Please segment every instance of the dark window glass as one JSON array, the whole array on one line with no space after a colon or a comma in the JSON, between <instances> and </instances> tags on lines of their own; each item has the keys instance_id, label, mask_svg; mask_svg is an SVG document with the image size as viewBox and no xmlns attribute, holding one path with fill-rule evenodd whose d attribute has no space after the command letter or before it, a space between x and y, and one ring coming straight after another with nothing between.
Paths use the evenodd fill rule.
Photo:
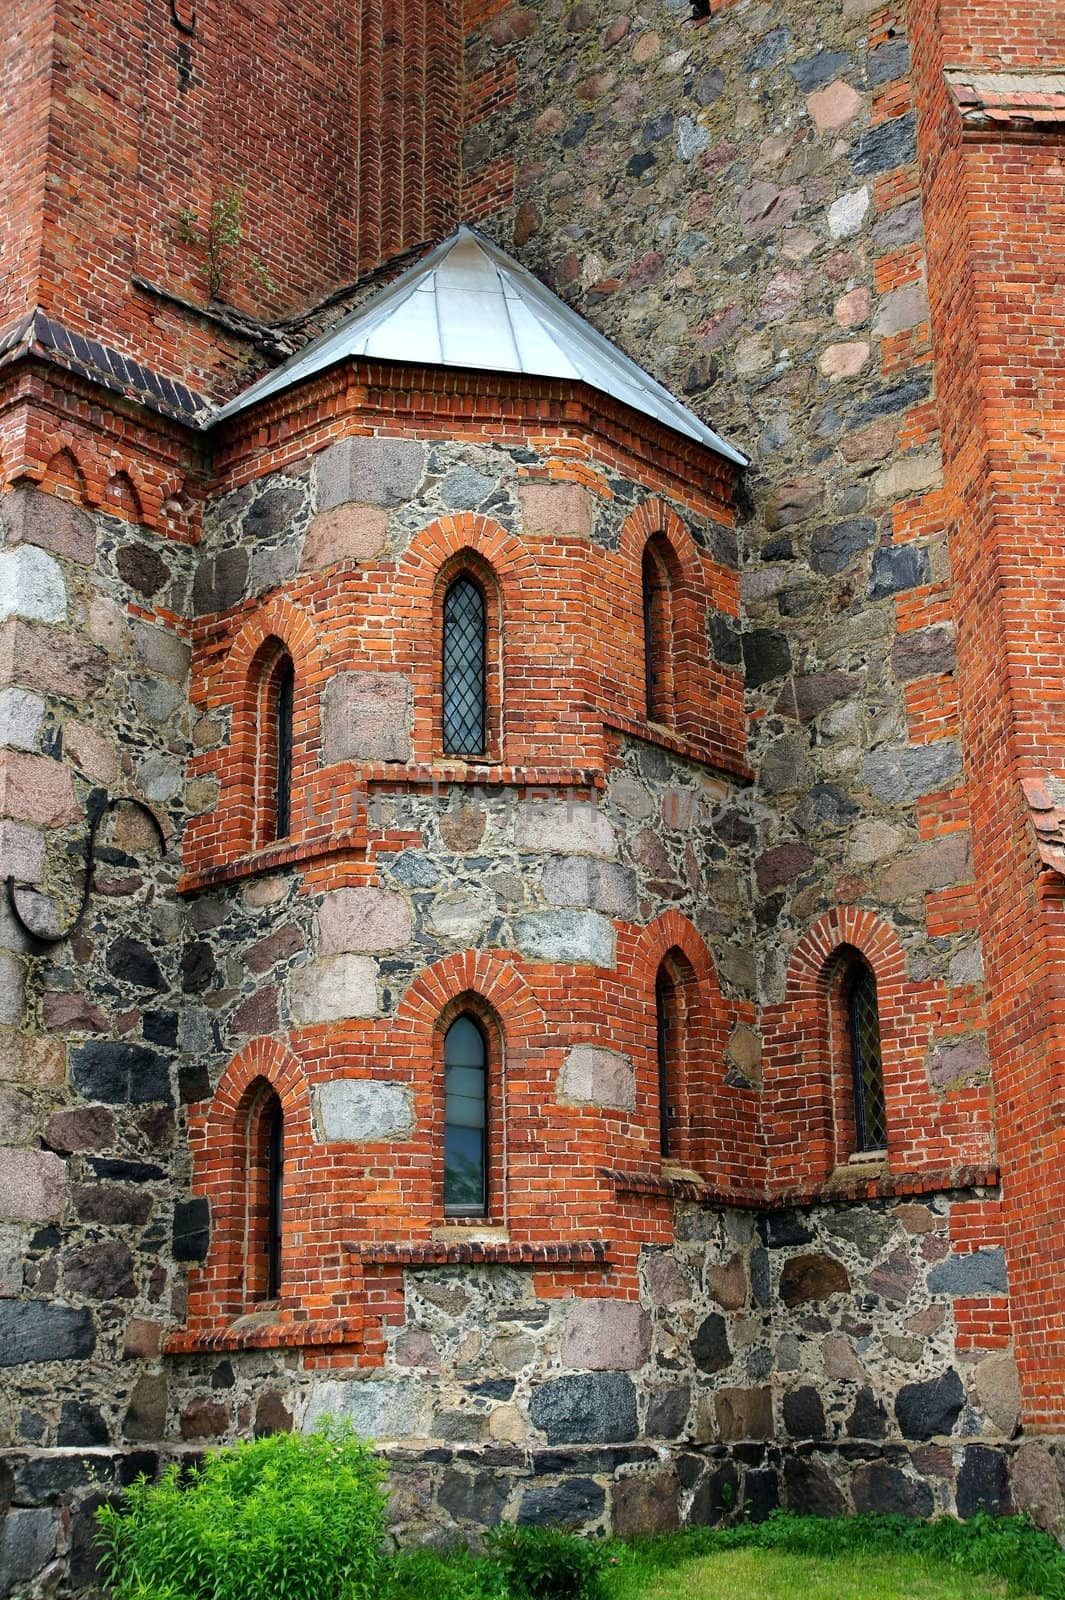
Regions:
<instances>
[{"instance_id":1,"label":"dark window glass","mask_svg":"<svg viewBox=\"0 0 1065 1600\"><path fill-rule=\"evenodd\" d=\"M291 826L291 789L293 722L294 668L291 659L286 658L279 671L276 692L277 696L275 719L276 754L275 839L284 839L289 835Z\"/></svg>"},{"instance_id":2,"label":"dark window glass","mask_svg":"<svg viewBox=\"0 0 1065 1600\"><path fill-rule=\"evenodd\" d=\"M659 578L653 556L649 549L645 548L642 563L642 577L645 707L648 720L656 720L659 710L660 697L658 684L657 653L662 641L655 636L660 632L658 624L660 607Z\"/></svg>"},{"instance_id":3,"label":"dark window glass","mask_svg":"<svg viewBox=\"0 0 1065 1600\"><path fill-rule=\"evenodd\" d=\"M445 595L443 614L443 749L446 754L481 755L485 752L486 712L486 610L483 592L472 578L463 574L451 584Z\"/></svg>"},{"instance_id":4,"label":"dark window glass","mask_svg":"<svg viewBox=\"0 0 1065 1600\"><path fill-rule=\"evenodd\" d=\"M660 1152L663 1160L671 1155L670 1122L672 1109L670 1105L671 1057L674 1042L671 1038L672 985L666 973L660 970L656 979L655 993L656 1015L656 1035L660 1134Z\"/></svg>"},{"instance_id":5,"label":"dark window glass","mask_svg":"<svg viewBox=\"0 0 1065 1600\"><path fill-rule=\"evenodd\" d=\"M275 1101L269 1113L267 1153L267 1281L266 1298L272 1300L279 1297L281 1284L282 1218L284 1152L283 1115L280 1103Z\"/></svg>"},{"instance_id":6,"label":"dark window glass","mask_svg":"<svg viewBox=\"0 0 1065 1600\"><path fill-rule=\"evenodd\" d=\"M444 1197L445 1211L455 1214L483 1215L487 1210L487 1057L484 1036L478 1024L469 1016L460 1016L448 1030L444 1045L445 1081Z\"/></svg>"},{"instance_id":7,"label":"dark window glass","mask_svg":"<svg viewBox=\"0 0 1065 1600\"><path fill-rule=\"evenodd\" d=\"M887 1142L887 1125L876 982L872 969L863 961L856 961L849 977L847 995L853 1078L855 1137L856 1151L885 1149Z\"/></svg>"}]
</instances>

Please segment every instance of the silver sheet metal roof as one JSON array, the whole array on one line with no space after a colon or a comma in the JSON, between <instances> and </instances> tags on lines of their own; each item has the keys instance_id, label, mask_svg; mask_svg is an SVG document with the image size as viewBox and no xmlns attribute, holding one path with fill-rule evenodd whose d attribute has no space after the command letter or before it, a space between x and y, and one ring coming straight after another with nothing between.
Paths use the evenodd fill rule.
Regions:
<instances>
[{"instance_id":1,"label":"silver sheet metal roof","mask_svg":"<svg viewBox=\"0 0 1065 1600\"><path fill-rule=\"evenodd\" d=\"M508 372L581 381L716 451L741 466L748 460L520 265L479 232L464 225L335 328L221 408L212 421L222 421L351 357L362 357L420 365Z\"/></svg>"}]
</instances>

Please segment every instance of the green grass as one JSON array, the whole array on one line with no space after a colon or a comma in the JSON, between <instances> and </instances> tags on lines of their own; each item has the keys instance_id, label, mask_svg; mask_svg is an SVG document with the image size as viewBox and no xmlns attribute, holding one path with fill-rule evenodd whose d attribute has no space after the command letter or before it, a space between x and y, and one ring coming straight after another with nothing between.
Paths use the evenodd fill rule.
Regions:
<instances>
[{"instance_id":1,"label":"green grass","mask_svg":"<svg viewBox=\"0 0 1065 1600\"><path fill-rule=\"evenodd\" d=\"M821 1557L750 1549L723 1551L652 1572L634 1562L630 1570L614 1569L608 1589L610 1600L1004 1600L1011 1592L1003 1580L977 1577L915 1555L841 1556ZM1014 1590L1012 1594L1020 1600L1023 1592Z\"/></svg>"},{"instance_id":2,"label":"green grass","mask_svg":"<svg viewBox=\"0 0 1065 1600\"><path fill-rule=\"evenodd\" d=\"M749 1600L900 1600L1065 1600L1065 1554L1054 1540L1023 1519L979 1516L964 1524L947 1517L926 1524L892 1516L865 1516L828 1520L777 1514L761 1525L697 1531L610 1547L614 1564L608 1569L608 1600Z\"/></svg>"},{"instance_id":3,"label":"green grass","mask_svg":"<svg viewBox=\"0 0 1065 1600\"><path fill-rule=\"evenodd\" d=\"M530 1557L540 1556L526 1565L526 1577L551 1575L552 1581L529 1590L524 1584L509 1584L500 1563L460 1549L443 1553L413 1552L401 1557L392 1568L384 1600L529 1600L529 1594L545 1600L1065 1600L1065 1555L1053 1539L1023 1519L978 1517L963 1525L950 1517L926 1524L886 1515L832 1520L777 1514L763 1524L699 1530L632 1542L561 1540L599 1554L599 1576L589 1569L586 1583L574 1583L575 1566L547 1559L560 1549L558 1535L526 1533Z\"/></svg>"}]
</instances>

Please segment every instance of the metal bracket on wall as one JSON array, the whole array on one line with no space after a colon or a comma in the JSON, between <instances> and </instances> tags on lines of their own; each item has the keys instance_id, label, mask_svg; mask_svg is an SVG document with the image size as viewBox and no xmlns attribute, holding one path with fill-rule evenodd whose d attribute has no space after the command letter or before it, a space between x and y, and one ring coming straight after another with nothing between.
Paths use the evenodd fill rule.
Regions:
<instances>
[{"instance_id":1,"label":"metal bracket on wall","mask_svg":"<svg viewBox=\"0 0 1065 1600\"><path fill-rule=\"evenodd\" d=\"M134 798L121 796L112 798L104 791L96 790L90 795L87 807L89 826L86 842L85 878L80 905L69 927L60 934L41 933L31 927L20 912L17 901L17 889L32 887L27 885L17 885L13 876L9 875L5 881L7 903L17 925L26 936L38 944L53 945L66 941L75 933L83 918L91 895L94 872L97 833L104 818L123 805L131 806L148 818L157 837L161 854L165 856L166 842L163 828L155 812L146 803Z\"/></svg>"},{"instance_id":2,"label":"metal bracket on wall","mask_svg":"<svg viewBox=\"0 0 1065 1600\"><path fill-rule=\"evenodd\" d=\"M180 32L189 36L194 36L196 31L196 10L194 5L187 0L170 0L171 19Z\"/></svg>"}]
</instances>

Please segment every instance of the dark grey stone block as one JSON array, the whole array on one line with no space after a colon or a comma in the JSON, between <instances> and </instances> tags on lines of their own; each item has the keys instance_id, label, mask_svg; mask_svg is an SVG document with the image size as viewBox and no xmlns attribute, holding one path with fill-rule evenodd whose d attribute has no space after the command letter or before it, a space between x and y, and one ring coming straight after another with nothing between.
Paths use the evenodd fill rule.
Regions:
<instances>
[{"instance_id":1,"label":"dark grey stone block","mask_svg":"<svg viewBox=\"0 0 1065 1600\"><path fill-rule=\"evenodd\" d=\"M550 1444L626 1441L633 1438L636 1431L636 1398L633 1383L626 1373L606 1371L562 1377L542 1385L532 1395L529 1412L533 1424L545 1433Z\"/></svg>"},{"instance_id":2,"label":"dark grey stone block","mask_svg":"<svg viewBox=\"0 0 1065 1600\"><path fill-rule=\"evenodd\" d=\"M937 1436L951 1434L964 1405L964 1392L959 1374L952 1368L937 1377L918 1383L903 1386L896 1399L895 1412L904 1439L927 1440Z\"/></svg>"},{"instance_id":3,"label":"dark grey stone block","mask_svg":"<svg viewBox=\"0 0 1065 1600\"><path fill-rule=\"evenodd\" d=\"M96 1342L95 1328L89 1311L42 1300L0 1300L0 1366L13 1366L25 1363L83 1360L93 1354Z\"/></svg>"},{"instance_id":4,"label":"dark grey stone block","mask_svg":"<svg viewBox=\"0 0 1065 1600\"><path fill-rule=\"evenodd\" d=\"M84 1098L110 1104L163 1102L169 1104L173 1102L169 1064L165 1058L146 1047L119 1041L91 1041L71 1051L71 1075L74 1086Z\"/></svg>"},{"instance_id":5,"label":"dark grey stone block","mask_svg":"<svg viewBox=\"0 0 1065 1600\"><path fill-rule=\"evenodd\" d=\"M518 1509L517 1522L521 1525L551 1525L571 1529L578 1528L601 1517L605 1506L605 1489L589 1477L572 1477L552 1486L533 1488L524 1495Z\"/></svg>"}]
</instances>

